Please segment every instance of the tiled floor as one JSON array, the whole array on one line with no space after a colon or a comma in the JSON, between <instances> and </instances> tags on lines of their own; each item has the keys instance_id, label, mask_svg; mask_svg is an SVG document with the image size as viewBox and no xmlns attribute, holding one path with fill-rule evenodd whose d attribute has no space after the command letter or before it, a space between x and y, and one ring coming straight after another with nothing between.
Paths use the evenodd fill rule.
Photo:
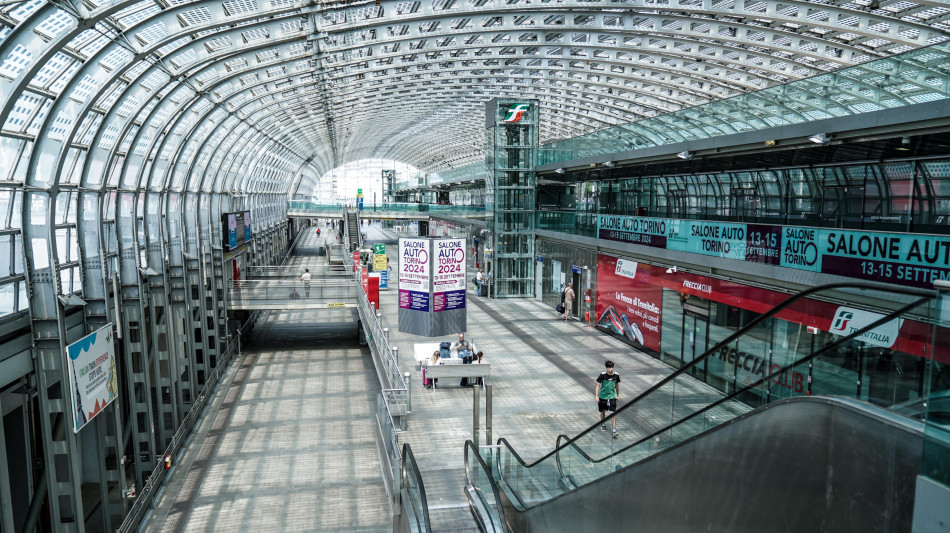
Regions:
<instances>
[{"instance_id":1,"label":"tiled floor","mask_svg":"<svg viewBox=\"0 0 950 533\"><path fill-rule=\"evenodd\" d=\"M246 355L230 371L178 467L185 472L172 476L148 526L149 531L233 530L250 531L391 531L391 513L381 477L372 427L375 396L379 388L367 349L351 341L327 342L327 335L349 336L339 325L315 325L305 312L272 313L258 325L261 352ZM672 372L669 367L575 321L558 320L552 308L530 299L479 299L471 290L468 295L466 335L492 364L493 440L503 436L530 462L551 451L559 434L575 435L598 420L594 398L595 379L607 359L613 359L622 378L622 400L628 400ZM407 430L399 435L399 445L409 442L424 478L433 529L440 531L477 531L463 492L464 476L463 443L473 435L473 389L446 382L436 390L424 389L411 356L414 343L453 340L454 334L434 339L397 332L397 289L381 291L381 312L392 339L399 348L401 369L411 373L412 407ZM386 241L394 248L394 234L375 225L367 228L368 242ZM620 422L618 429L633 434L641 433L634 420ZM304 254L318 240L309 234L299 249ZM604 435L604 453L618 444ZM485 394L480 401L484 429Z\"/></svg>"}]
</instances>

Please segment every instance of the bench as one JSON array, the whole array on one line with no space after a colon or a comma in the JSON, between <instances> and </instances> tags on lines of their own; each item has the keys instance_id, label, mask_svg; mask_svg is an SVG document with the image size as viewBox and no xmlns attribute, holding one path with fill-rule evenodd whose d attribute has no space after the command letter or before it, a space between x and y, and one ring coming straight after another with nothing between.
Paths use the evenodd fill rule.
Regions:
<instances>
[{"instance_id":1,"label":"bench","mask_svg":"<svg viewBox=\"0 0 950 533\"><path fill-rule=\"evenodd\" d=\"M466 365L460 364L450 364L430 365L426 367L426 377L429 379L452 378L475 378L482 377L484 383L490 375L491 363L483 363L481 364L470 364Z\"/></svg>"}]
</instances>

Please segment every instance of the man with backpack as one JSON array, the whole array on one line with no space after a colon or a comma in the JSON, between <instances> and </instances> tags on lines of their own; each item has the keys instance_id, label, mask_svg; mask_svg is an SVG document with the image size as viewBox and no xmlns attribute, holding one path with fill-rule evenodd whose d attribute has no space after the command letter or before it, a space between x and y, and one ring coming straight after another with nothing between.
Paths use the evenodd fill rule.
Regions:
<instances>
[{"instance_id":1,"label":"man with backpack","mask_svg":"<svg viewBox=\"0 0 950 533\"><path fill-rule=\"evenodd\" d=\"M575 297L574 292L572 288L572 281L567 286L562 293L562 304L564 307L564 321L571 317L573 301Z\"/></svg>"}]
</instances>

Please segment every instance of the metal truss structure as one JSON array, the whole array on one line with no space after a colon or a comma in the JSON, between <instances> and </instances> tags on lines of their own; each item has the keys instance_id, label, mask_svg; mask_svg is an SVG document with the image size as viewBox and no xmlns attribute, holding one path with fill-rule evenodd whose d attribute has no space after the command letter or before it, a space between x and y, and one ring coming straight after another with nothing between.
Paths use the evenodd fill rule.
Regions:
<instances>
[{"instance_id":1,"label":"metal truss structure","mask_svg":"<svg viewBox=\"0 0 950 533\"><path fill-rule=\"evenodd\" d=\"M0 453L0 530L14 530L37 517L12 511L47 495L51 528L58 531L115 530L124 512L122 490L142 484L193 402L227 337L225 266L232 257L221 248L221 213L251 210L255 238L244 257L245 265L274 264L286 248L291 229L285 216L287 198L308 198L324 172L346 162L369 157L395 158L430 172L460 167L483 159L484 103L491 98L530 98L541 102L540 142L566 139L947 41L950 4L934 0L398 0L302 2L291 0L4 0L0 2L0 339L0 406L5 414L23 412L22 434L12 434L35 454L21 472ZM69 432L64 353L66 345L110 322L122 333L123 397L85 433ZM101 505L101 518L85 519L92 505Z\"/></svg>"}]
</instances>

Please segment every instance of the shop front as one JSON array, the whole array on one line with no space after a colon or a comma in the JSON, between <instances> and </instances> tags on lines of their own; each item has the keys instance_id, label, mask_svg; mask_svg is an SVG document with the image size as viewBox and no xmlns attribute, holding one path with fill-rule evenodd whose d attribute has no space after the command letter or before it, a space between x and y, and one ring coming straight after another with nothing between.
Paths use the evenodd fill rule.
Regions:
<instances>
[{"instance_id":1,"label":"shop front","mask_svg":"<svg viewBox=\"0 0 950 533\"><path fill-rule=\"evenodd\" d=\"M599 253L597 270L596 327L677 368L686 365L788 298L789 294ZM891 405L920 397L928 389L949 388L950 354L943 351L931 354L932 326L909 314L883 324L808 363L792 367L747 392L742 399L751 405L797 395L826 394L845 395L881 405ZM694 377L727 394L741 389L885 316L885 310L880 312L832 300L829 294L817 294L814 298L799 300L710 356L691 370Z\"/></svg>"}]
</instances>

